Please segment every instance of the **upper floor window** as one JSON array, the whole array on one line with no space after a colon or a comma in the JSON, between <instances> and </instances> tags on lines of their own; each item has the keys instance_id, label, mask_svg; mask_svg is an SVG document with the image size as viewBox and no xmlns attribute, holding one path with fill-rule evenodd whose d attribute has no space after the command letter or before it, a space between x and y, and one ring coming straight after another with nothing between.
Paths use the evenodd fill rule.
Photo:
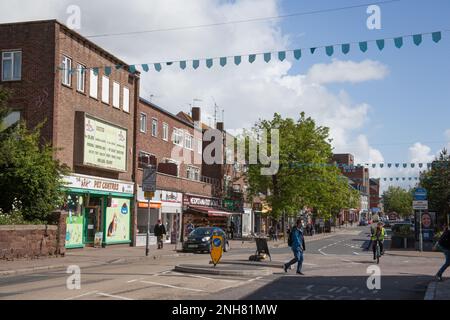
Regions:
<instances>
[{"instance_id":1,"label":"upper floor window","mask_svg":"<svg viewBox=\"0 0 450 320\"><path fill-rule=\"evenodd\" d=\"M98 93L98 74L95 74L95 73L93 69L90 69L90 96L96 99L97 99Z\"/></svg>"},{"instance_id":2,"label":"upper floor window","mask_svg":"<svg viewBox=\"0 0 450 320\"><path fill-rule=\"evenodd\" d=\"M120 84L116 82L113 82L113 107L118 108L120 108Z\"/></svg>"},{"instance_id":3,"label":"upper floor window","mask_svg":"<svg viewBox=\"0 0 450 320\"><path fill-rule=\"evenodd\" d=\"M191 150L193 149L193 139L192 135L191 135L187 133L186 132L185 139L185 148Z\"/></svg>"},{"instance_id":4,"label":"upper floor window","mask_svg":"<svg viewBox=\"0 0 450 320\"><path fill-rule=\"evenodd\" d=\"M102 76L102 102L109 104L109 78L106 76Z\"/></svg>"},{"instance_id":5,"label":"upper floor window","mask_svg":"<svg viewBox=\"0 0 450 320\"><path fill-rule=\"evenodd\" d=\"M152 120L152 136L157 137L158 127L158 120L154 118Z\"/></svg>"},{"instance_id":6,"label":"upper floor window","mask_svg":"<svg viewBox=\"0 0 450 320\"><path fill-rule=\"evenodd\" d=\"M71 86L71 77L72 61L71 59L65 56L63 56L62 61L62 82L64 85Z\"/></svg>"},{"instance_id":7,"label":"upper floor window","mask_svg":"<svg viewBox=\"0 0 450 320\"><path fill-rule=\"evenodd\" d=\"M169 132L169 127L167 123L163 123L163 140L167 141L168 140Z\"/></svg>"},{"instance_id":8,"label":"upper floor window","mask_svg":"<svg viewBox=\"0 0 450 320\"><path fill-rule=\"evenodd\" d=\"M3 51L2 54L2 81L14 81L21 80L22 58L22 51Z\"/></svg>"},{"instance_id":9,"label":"upper floor window","mask_svg":"<svg viewBox=\"0 0 450 320\"><path fill-rule=\"evenodd\" d=\"M12 111L3 119L3 123L0 123L0 127L4 127L2 128L5 129L20 121L21 115L20 111Z\"/></svg>"},{"instance_id":10,"label":"upper floor window","mask_svg":"<svg viewBox=\"0 0 450 320\"><path fill-rule=\"evenodd\" d=\"M183 131L179 129L175 128L174 127L173 132L172 139L174 144L178 145L182 147L183 145Z\"/></svg>"},{"instance_id":11,"label":"upper floor window","mask_svg":"<svg viewBox=\"0 0 450 320\"><path fill-rule=\"evenodd\" d=\"M85 76L86 69L84 65L78 64L76 73L77 75L77 91L82 92L86 91L85 90L85 82L86 74Z\"/></svg>"},{"instance_id":12,"label":"upper floor window","mask_svg":"<svg viewBox=\"0 0 450 320\"><path fill-rule=\"evenodd\" d=\"M140 116L140 131L144 133L146 132L147 115L145 113L141 113Z\"/></svg>"},{"instance_id":13,"label":"upper floor window","mask_svg":"<svg viewBox=\"0 0 450 320\"><path fill-rule=\"evenodd\" d=\"M129 89L126 87L124 87L123 90L123 111L128 112L129 112L129 108L130 98Z\"/></svg>"},{"instance_id":14,"label":"upper floor window","mask_svg":"<svg viewBox=\"0 0 450 320\"><path fill-rule=\"evenodd\" d=\"M200 179L200 169L196 167L188 166L187 169L187 178L193 180L199 181Z\"/></svg>"}]
</instances>

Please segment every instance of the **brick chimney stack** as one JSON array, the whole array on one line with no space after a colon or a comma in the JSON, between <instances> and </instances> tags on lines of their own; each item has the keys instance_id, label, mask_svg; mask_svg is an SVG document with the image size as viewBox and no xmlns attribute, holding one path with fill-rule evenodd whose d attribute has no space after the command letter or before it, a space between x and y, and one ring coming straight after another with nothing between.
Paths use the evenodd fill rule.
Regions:
<instances>
[{"instance_id":1,"label":"brick chimney stack","mask_svg":"<svg viewBox=\"0 0 450 320\"><path fill-rule=\"evenodd\" d=\"M224 123L222 122L217 122L216 125L216 129L221 130L219 131L224 131Z\"/></svg>"},{"instance_id":2,"label":"brick chimney stack","mask_svg":"<svg viewBox=\"0 0 450 320\"><path fill-rule=\"evenodd\" d=\"M201 112L200 107L192 107L192 120L195 122L200 122L201 120Z\"/></svg>"}]
</instances>

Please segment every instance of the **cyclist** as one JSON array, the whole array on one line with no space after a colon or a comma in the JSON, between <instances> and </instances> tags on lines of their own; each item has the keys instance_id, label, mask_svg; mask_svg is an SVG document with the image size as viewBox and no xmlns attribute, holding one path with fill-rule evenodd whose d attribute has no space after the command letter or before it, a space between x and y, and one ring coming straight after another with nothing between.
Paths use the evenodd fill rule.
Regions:
<instances>
[{"instance_id":1,"label":"cyclist","mask_svg":"<svg viewBox=\"0 0 450 320\"><path fill-rule=\"evenodd\" d=\"M380 252L382 256L384 253L384 249L383 245L385 234L385 230L382 223L378 222L377 226L372 233L371 238L373 253L373 260L376 260L376 247L377 243L378 243L380 247Z\"/></svg>"}]
</instances>

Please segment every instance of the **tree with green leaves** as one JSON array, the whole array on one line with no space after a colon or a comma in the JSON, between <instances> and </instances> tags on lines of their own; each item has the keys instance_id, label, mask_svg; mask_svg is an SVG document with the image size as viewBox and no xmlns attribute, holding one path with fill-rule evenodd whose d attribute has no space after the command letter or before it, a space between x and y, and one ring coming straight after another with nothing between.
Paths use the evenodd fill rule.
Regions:
<instances>
[{"instance_id":1,"label":"tree with green leaves","mask_svg":"<svg viewBox=\"0 0 450 320\"><path fill-rule=\"evenodd\" d=\"M282 118L277 112L271 120L260 120L253 128L251 134L245 133L247 150L249 152L249 139L256 139L258 148L265 147L260 139L267 139L268 154L272 154L271 135L271 129L277 129L279 137L279 154L277 162L278 170L275 174L263 175L260 169L266 166L260 163L254 164L250 163L246 176L249 187L249 193L255 195L264 194L268 203L272 209L272 217L278 218L285 213L294 217L303 207L312 207L320 218L329 219L342 208L347 208L355 205L355 199L359 199L357 191L350 187L339 171L335 166L330 165L332 154L331 140L329 136L329 127L317 126L314 120L302 113L297 121L290 118ZM267 135L262 134L267 131Z\"/></svg>"},{"instance_id":2,"label":"tree with green leaves","mask_svg":"<svg viewBox=\"0 0 450 320\"><path fill-rule=\"evenodd\" d=\"M396 186L390 186L382 195L384 206L385 212L395 212L400 215L404 217L410 216L413 211L412 204L413 198L413 194L412 190L406 190L400 187Z\"/></svg>"},{"instance_id":3,"label":"tree with green leaves","mask_svg":"<svg viewBox=\"0 0 450 320\"><path fill-rule=\"evenodd\" d=\"M40 145L40 125L32 130L27 129L25 123L21 121L9 127L5 126L5 119L9 112L6 105L9 93L0 88L0 123L2 127L0 131L0 173L0 210L3 216L8 215L20 215L26 221L38 221L46 222L50 213L62 205L63 193L62 189L63 185L62 176L68 173L68 169L53 158L53 151L50 145Z\"/></svg>"},{"instance_id":4,"label":"tree with green leaves","mask_svg":"<svg viewBox=\"0 0 450 320\"><path fill-rule=\"evenodd\" d=\"M450 212L450 155L446 149L443 149L433 163L431 169L421 174L420 181L420 186L426 189L429 203L429 208L436 211L438 214L438 224L441 225L448 222L448 216Z\"/></svg>"}]
</instances>

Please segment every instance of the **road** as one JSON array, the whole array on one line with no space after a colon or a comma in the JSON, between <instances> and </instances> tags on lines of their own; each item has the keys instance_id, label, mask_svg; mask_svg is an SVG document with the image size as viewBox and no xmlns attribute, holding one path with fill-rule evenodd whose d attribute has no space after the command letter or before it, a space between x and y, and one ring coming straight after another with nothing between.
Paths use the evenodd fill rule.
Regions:
<instances>
[{"instance_id":1,"label":"road","mask_svg":"<svg viewBox=\"0 0 450 320\"><path fill-rule=\"evenodd\" d=\"M365 300L380 299L423 299L427 285L442 262L443 259L387 254L381 258L380 267L381 277L379 289L368 290L367 281L370 274L367 269L374 264L370 253L363 250L368 240L366 227L358 227L325 239L309 242L307 237L307 248L303 270L305 276L296 275L294 269L285 274L280 264L273 267L271 276L236 277L178 273L173 270L174 266L181 263L188 264L209 264L209 255L201 254L102 266L86 267L81 270L81 288L70 290L65 283L70 275L63 271L53 271L4 277L0 277L0 299L64 299L71 300L94 299L98 300L111 299L123 300L146 299L274 299L334 300L349 299ZM251 248L234 248L223 256L226 261L241 261L248 260L248 255L255 253ZM272 260L281 262L289 260L291 256L290 249L285 247L271 249Z\"/></svg>"}]
</instances>

